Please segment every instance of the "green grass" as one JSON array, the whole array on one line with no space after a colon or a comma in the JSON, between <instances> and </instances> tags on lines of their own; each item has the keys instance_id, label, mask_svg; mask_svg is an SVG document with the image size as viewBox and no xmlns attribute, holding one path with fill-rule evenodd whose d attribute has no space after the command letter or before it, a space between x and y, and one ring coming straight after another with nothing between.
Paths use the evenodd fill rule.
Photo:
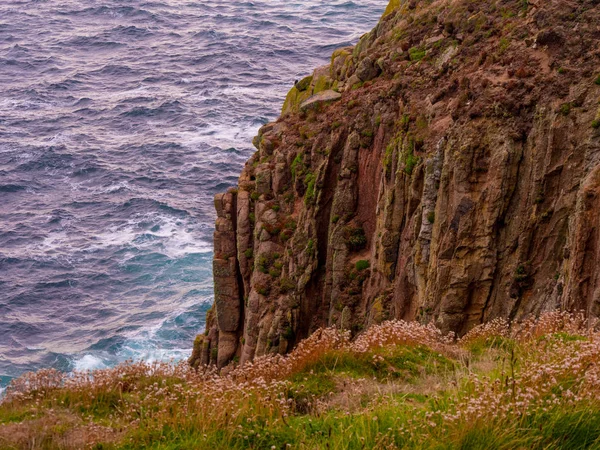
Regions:
<instances>
[{"instance_id":1,"label":"green grass","mask_svg":"<svg viewBox=\"0 0 600 450\"><path fill-rule=\"evenodd\" d=\"M409 49L409 53L410 59L411 61L416 62L420 61L425 57L427 53L426 49L419 47L413 47Z\"/></svg>"},{"instance_id":2,"label":"green grass","mask_svg":"<svg viewBox=\"0 0 600 450\"><path fill-rule=\"evenodd\" d=\"M187 449L492 449L600 449L600 382L593 381L600 372L600 347L596 334L591 341L585 326L578 328L562 316L554 316L554 322L548 321L524 334L511 334L502 321L476 330L457 342L444 341L440 335L423 326L389 322L365 331L365 341L351 342L332 331L303 342L290 358L269 366L268 362L224 377L198 375L184 366L157 365L150 367L135 364L99 372L94 377L64 386L66 379L42 374L32 377L36 389L0 404L0 448ZM519 396L521 391L533 393L531 403L521 411ZM283 325L280 338L294 338L292 328ZM268 345L277 346L277 335L270 334ZM538 364L551 376L536 374ZM506 414L499 414L497 404L509 408Z\"/></svg>"}]
</instances>

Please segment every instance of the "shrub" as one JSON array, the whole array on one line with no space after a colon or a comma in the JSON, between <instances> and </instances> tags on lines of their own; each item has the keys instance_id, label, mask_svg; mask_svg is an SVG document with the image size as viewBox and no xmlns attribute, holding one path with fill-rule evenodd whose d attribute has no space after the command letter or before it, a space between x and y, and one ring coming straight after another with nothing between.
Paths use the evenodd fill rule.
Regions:
<instances>
[{"instance_id":1,"label":"shrub","mask_svg":"<svg viewBox=\"0 0 600 450\"><path fill-rule=\"evenodd\" d=\"M292 291L295 289L296 285L290 278L284 277L280 280L279 287L280 293L284 294Z\"/></svg>"},{"instance_id":2,"label":"shrub","mask_svg":"<svg viewBox=\"0 0 600 450\"><path fill-rule=\"evenodd\" d=\"M503 55L508 49L510 45L510 40L506 38L501 38L503 39L500 39L498 54L501 55Z\"/></svg>"},{"instance_id":3,"label":"shrub","mask_svg":"<svg viewBox=\"0 0 600 450\"><path fill-rule=\"evenodd\" d=\"M598 85L600 85L600 73L595 80L595 84Z\"/></svg>"},{"instance_id":4,"label":"shrub","mask_svg":"<svg viewBox=\"0 0 600 450\"><path fill-rule=\"evenodd\" d=\"M286 340L290 341L294 339L295 335L294 331L293 330L289 325L283 332L282 335Z\"/></svg>"},{"instance_id":5,"label":"shrub","mask_svg":"<svg viewBox=\"0 0 600 450\"><path fill-rule=\"evenodd\" d=\"M256 262L256 266L259 271L263 273L269 273L269 270L273 264L275 257L272 255L267 254L263 254L258 257L258 258Z\"/></svg>"},{"instance_id":6,"label":"shrub","mask_svg":"<svg viewBox=\"0 0 600 450\"><path fill-rule=\"evenodd\" d=\"M433 224L435 221L435 212L433 211L429 211L427 215L427 219L430 224Z\"/></svg>"},{"instance_id":7,"label":"shrub","mask_svg":"<svg viewBox=\"0 0 600 450\"><path fill-rule=\"evenodd\" d=\"M357 251L361 250L365 248L367 243L367 239L364 231L362 227L347 227L344 231L345 239L348 246L351 251Z\"/></svg>"},{"instance_id":8,"label":"shrub","mask_svg":"<svg viewBox=\"0 0 600 450\"><path fill-rule=\"evenodd\" d=\"M268 296L270 293L270 286L262 284L258 284L258 282L255 286L256 292L261 295L266 296Z\"/></svg>"},{"instance_id":9,"label":"shrub","mask_svg":"<svg viewBox=\"0 0 600 450\"><path fill-rule=\"evenodd\" d=\"M571 111L571 104L569 103L564 103L560 106L559 110L562 115L565 116L569 115Z\"/></svg>"},{"instance_id":10,"label":"shrub","mask_svg":"<svg viewBox=\"0 0 600 450\"><path fill-rule=\"evenodd\" d=\"M246 258L251 259L253 256L253 249L251 248L249 248L245 250L244 254Z\"/></svg>"},{"instance_id":11,"label":"shrub","mask_svg":"<svg viewBox=\"0 0 600 450\"><path fill-rule=\"evenodd\" d=\"M592 121L592 128L596 129L600 128L600 119L596 119Z\"/></svg>"},{"instance_id":12,"label":"shrub","mask_svg":"<svg viewBox=\"0 0 600 450\"><path fill-rule=\"evenodd\" d=\"M524 265L519 265L516 270L515 273L515 280L519 282L526 280L528 276Z\"/></svg>"}]
</instances>

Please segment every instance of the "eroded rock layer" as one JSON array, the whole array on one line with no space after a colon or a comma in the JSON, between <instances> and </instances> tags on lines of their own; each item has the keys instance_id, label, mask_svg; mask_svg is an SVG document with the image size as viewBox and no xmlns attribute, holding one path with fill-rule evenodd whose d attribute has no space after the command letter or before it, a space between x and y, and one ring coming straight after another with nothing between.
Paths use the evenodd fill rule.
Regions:
<instances>
[{"instance_id":1,"label":"eroded rock layer","mask_svg":"<svg viewBox=\"0 0 600 450\"><path fill-rule=\"evenodd\" d=\"M389 318L433 321L444 330L462 333L480 323L498 317L514 319L552 309L583 310L590 315L600 315L600 6L599 0L566 1L481 0L391 1L377 28L362 37L356 47L336 50L329 66L300 81L288 94L280 119L261 128L254 142L257 150L244 167L238 187L216 197L217 221L215 235L215 304L208 317L207 333L197 339L192 364L246 362L258 355L285 352L320 326L334 325L357 333L369 325Z\"/></svg>"}]
</instances>

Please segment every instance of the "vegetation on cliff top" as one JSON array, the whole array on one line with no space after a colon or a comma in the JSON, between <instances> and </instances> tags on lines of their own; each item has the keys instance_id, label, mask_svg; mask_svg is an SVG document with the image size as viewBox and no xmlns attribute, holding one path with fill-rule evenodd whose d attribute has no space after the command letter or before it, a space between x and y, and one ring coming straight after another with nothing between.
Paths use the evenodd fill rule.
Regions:
<instances>
[{"instance_id":1,"label":"vegetation on cliff top","mask_svg":"<svg viewBox=\"0 0 600 450\"><path fill-rule=\"evenodd\" d=\"M300 344L290 355L258 358L255 362L219 375L214 369L199 373L185 365L128 363L113 369L67 375L49 370L24 376L13 383L0 407L0 448L44 448L269 449L509 448L599 448L600 440L600 334L581 318L553 312L511 328L501 320L478 327L458 341L432 327L397 320L372 327L352 342L344 332L324 328Z\"/></svg>"}]
</instances>

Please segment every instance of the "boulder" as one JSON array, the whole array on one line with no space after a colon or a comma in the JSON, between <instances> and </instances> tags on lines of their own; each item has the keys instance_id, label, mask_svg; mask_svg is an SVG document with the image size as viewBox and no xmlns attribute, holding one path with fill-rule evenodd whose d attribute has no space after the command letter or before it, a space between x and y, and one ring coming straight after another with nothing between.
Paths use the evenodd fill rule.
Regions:
<instances>
[{"instance_id":1,"label":"boulder","mask_svg":"<svg viewBox=\"0 0 600 450\"><path fill-rule=\"evenodd\" d=\"M300 108L302 111L306 111L341 99L342 95L336 91L330 90L326 90L312 96L300 104Z\"/></svg>"}]
</instances>

